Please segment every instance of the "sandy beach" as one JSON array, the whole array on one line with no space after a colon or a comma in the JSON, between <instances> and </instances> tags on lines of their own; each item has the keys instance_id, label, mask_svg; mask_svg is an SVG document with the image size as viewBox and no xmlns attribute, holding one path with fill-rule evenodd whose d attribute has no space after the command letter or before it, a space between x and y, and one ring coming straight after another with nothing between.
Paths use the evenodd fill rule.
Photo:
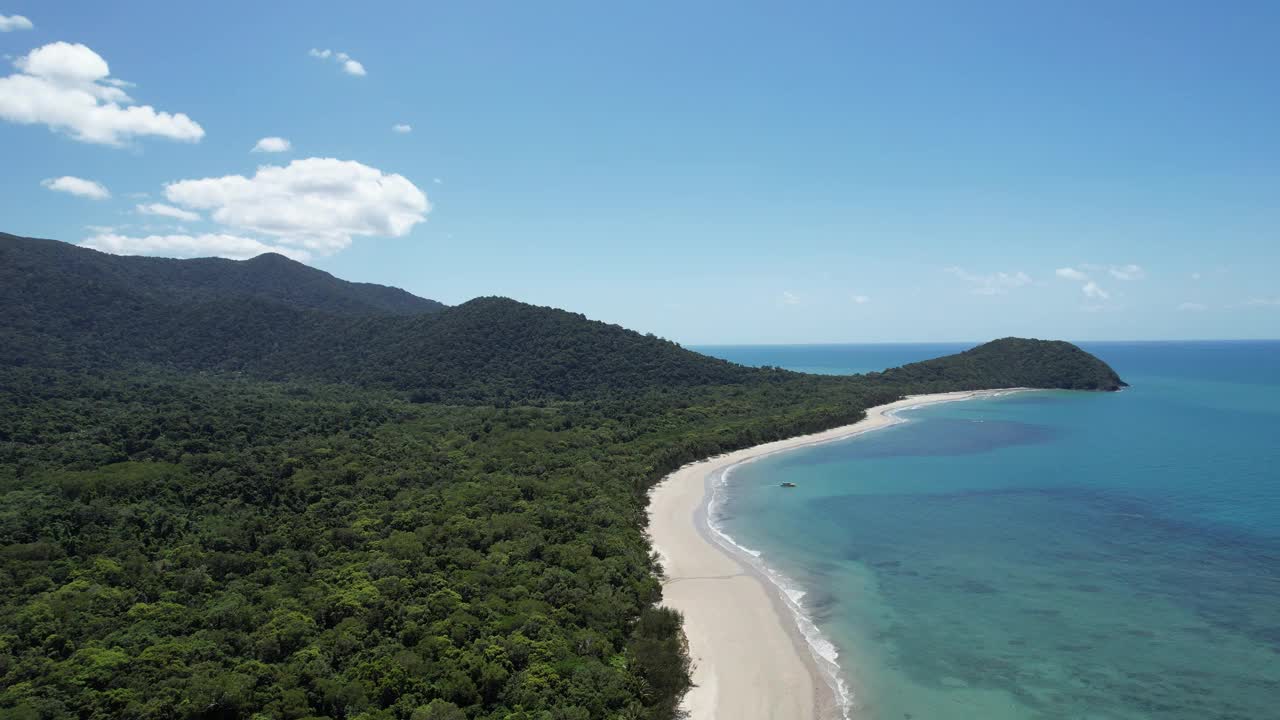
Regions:
<instances>
[{"instance_id":1,"label":"sandy beach","mask_svg":"<svg viewBox=\"0 0 1280 720\"><path fill-rule=\"evenodd\" d=\"M777 587L750 563L747 556L718 537L707 524L707 507L711 494L711 479L729 467L762 456L799 447L846 438L900 422L894 411L926 405L987 396L999 391L974 391L912 396L896 402L871 408L862 422L814 434L787 439L740 450L686 466L668 476L650 492L650 535L665 568L664 604L682 612L694 667L694 686L683 703L692 720L792 720L841 718L843 713L835 691L818 664Z\"/></svg>"}]
</instances>

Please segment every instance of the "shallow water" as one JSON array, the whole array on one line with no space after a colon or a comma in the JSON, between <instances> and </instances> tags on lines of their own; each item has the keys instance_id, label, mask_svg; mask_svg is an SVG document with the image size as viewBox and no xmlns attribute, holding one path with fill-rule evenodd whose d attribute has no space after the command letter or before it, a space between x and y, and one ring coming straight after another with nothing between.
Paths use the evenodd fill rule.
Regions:
<instances>
[{"instance_id":1,"label":"shallow water","mask_svg":"<svg viewBox=\"0 0 1280 720\"><path fill-rule=\"evenodd\" d=\"M907 423L856 438L765 458L735 469L718 509L720 527L806 589L805 610L840 651L842 671L856 691L857 717L887 719L1032 718L1280 718L1280 343L1142 343L1089 345L1134 385L1120 394L1039 392L936 406L906 413ZM795 349L755 363L784 365L798 356L815 366L867 369L884 358L882 345L872 361L855 346ZM919 359L936 347L897 346L893 364ZM814 360L814 352L846 355Z\"/></svg>"}]
</instances>

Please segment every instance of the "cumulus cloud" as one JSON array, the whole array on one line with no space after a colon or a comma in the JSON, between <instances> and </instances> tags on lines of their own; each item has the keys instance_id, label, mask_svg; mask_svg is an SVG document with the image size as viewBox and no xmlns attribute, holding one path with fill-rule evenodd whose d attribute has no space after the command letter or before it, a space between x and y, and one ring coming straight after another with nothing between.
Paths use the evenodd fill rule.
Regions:
<instances>
[{"instance_id":1,"label":"cumulus cloud","mask_svg":"<svg viewBox=\"0 0 1280 720\"><path fill-rule=\"evenodd\" d=\"M392 131L401 134L407 134L412 132L412 126L404 123L392 125Z\"/></svg>"},{"instance_id":2,"label":"cumulus cloud","mask_svg":"<svg viewBox=\"0 0 1280 720\"><path fill-rule=\"evenodd\" d=\"M1082 291L1085 296L1091 299L1100 300L1106 300L1110 298L1110 294L1094 281L1090 280L1082 286Z\"/></svg>"},{"instance_id":3,"label":"cumulus cloud","mask_svg":"<svg viewBox=\"0 0 1280 720\"><path fill-rule=\"evenodd\" d=\"M99 82L108 78L110 73L108 64L103 58L85 45L56 42L38 48L13 61L14 66L26 74L51 80L64 85L80 87L102 99L125 101L129 97L114 83Z\"/></svg>"},{"instance_id":4,"label":"cumulus cloud","mask_svg":"<svg viewBox=\"0 0 1280 720\"><path fill-rule=\"evenodd\" d=\"M300 261L306 261L310 256L305 250L274 246L249 238L226 234L176 235L153 235L142 237L133 237L110 233L102 233L86 239L80 245L109 253L123 255L158 255L181 258L204 257L222 257L234 259L245 259L269 252L279 253Z\"/></svg>"},{"instance_id":5,"label":"cumulus cloud","mask_svg":"<svg viewBox=\"0 0 1280 720\"><path fill-rule=\"evenodd\" d=\"M189 209L210 211L212 220L237 232L269 236L285 244L325 255L347 247L355 236L401 237L425 219L431 208L427 196L408 179L356 162L325 158L297 159L286 166L262 165L252 177L238 175L173 182L164 187L167 201Z\"/></svg>"},{"instance_id":6,"label":"cumulus cloud","mask_svg":"<svg viewBox=\"0 0 1280 720\"><path fill-rule=\"evenodd\" d=\"M779 299L780 303L784 305L796 305L800 303L800 298L795 294L790 291L784 291L780 294Z\"/></svg>"},{"instance_id":7,"label":"cumulus cloud","mask_svg":"<svg viewBox=\"0 0 1280 720\"><path fill-rule=\"evenodd\" d=\"M865 295L852 295L851 300L856 304L865 304L870 302L870 298Z\"/></svg>"},{"instance_id":8,"label":"cumulus cloud","mask_svg":"<svg viewBox=\"0 0 1280 720\"><path fill-rule=\"evenodd\" d=\"M970 291L974 294L983 295L1000 295L1005 294L1012 290L1032 283L1032 278L1023 271L1009 272L998 272L987 274L977 274L971 273L960 267L949 267L945 271L963 280L972 286Z\"/></svg>"},{"instance_id":9,"label":"cumulus cloud","mask_svg":"<svg viewBox=\"0 0 1280 720\"><path fill-rule=\"evenodd\" d=\"M41 185L48 189L81 197L98 200L110 199L111 195L105 186L98 182L71 176L63 176L61 177L42 180Z\"/></svg>"},{"instance_id":10,"label":"cumulus cloud","mask_svg":"<svg viewBox=\"0 0 1280 720\"><path fill-rule=\"evenodd\" d=\"M292 149L290 141L284 138L272 136L273 137L265 137L257 141L257 142L250 152L275 153L286 152Z\"/></svg>"},{"instance_id":11,"label":"cumulus cloud","mask_svg":"<svg viewBox=\"0 0 1280 720\"><path fill-rule=\"evenodd\" d=\"M19 15L5 16L0 14L0 32L9 32L19 30L30 30L34 28L33 23L26 17Z\"/></svg>"},{"instance_id":12,"label":"cumulus cloud","mask_svg":"<svg viewBox=\"0 0 1280 720\"><path fill-rule=\"evenodd\" d=\"M443 184L443 180L441 178L435 177L437 178L433 178L433 183L438 185Z\"/></svg>"},{"instance_id":13,"label":"cumulus cloud","mask_svg":"<svg viewBox=\"0 0 1280 720\"><path fill-rule=\"evenodd\" d=\"M431 208L426 195L406 178L355 162L326 158L297 159L285 166L263 165L251 176L237 175L177 181L164 186L165 203L136 204L137 213L190 222L206 219L200 211L208 212L208 219L221 226L217 232L192 234L182 229L166 229L143 226L137 236L106 228L99 228L81 245L116 254L141 254L180 257L218 256L239 259L274 251L302 261L347 247L356 236L404 236L417 224L424 221Z\"/></svg>"},{"instance_id":14,"label":"cumulus cloud","mask_svg":"<svg viewBox=\"0 0 1280 720\"><path fill-rule=\"evenodd\" d=\"M199 221L203 218L197 213L186 210L161 203L153 203L149 204L140 204L136 205L136 211L141 214L146 215L166 217L188 222L194 222Z\"/></svg>"},{"instance_id":15,"label":"cumulus cloud","mask_svg":"<svg viewBox=\"0 0 1280 720\"><path fill-rule=\"evenodd\" d=\"M1207 306L1203 304L1195 302L1183 302L1176 307L1180 311L1188 311L1195 312L1207 310Z\"/></svg>"},{"instance_id":16,"label":"cumulus cloud","mask_svg":"<svg viewBox=\"0 0 1280 720\"><path fill-rule=\"evenodd\" d=\"M184 114L161 112L148 105L137 105L124 89L130 84L109 77L109 66L103 58L85 45L55 42L36 49L14 61L14 65L20 72L0 79L0 118L19 124L42 124L82 142L119 146L134 137L154 136L189 142L199 141L205 134L200 125Z\"/></svg>"},{"instance_id":17,"label":"cumulus cloud","mask_svg":"<svg viewBox=\"0 0 1280 720\"><path fill-rule=\"evenodd\" d=\"M325 60L332 60L339 64L345 74L364 77L367 73L363 65L345 52L335 52L328 49L319 49L313 48L308 51L308 55L314 58Z\"/></svg>"},{"instance_id":18,"label":"cumulus cloud","mask_svg":"<svg viewBox=\"0 0 1280 720\"><path fill-rule=\"evenodd\" d=\"M1075 281L1083 281L1088 280L1088 275L1079 270L1069 267L1055 269L1055 273L1058 277Z\"/></svg>"}]
</instances>

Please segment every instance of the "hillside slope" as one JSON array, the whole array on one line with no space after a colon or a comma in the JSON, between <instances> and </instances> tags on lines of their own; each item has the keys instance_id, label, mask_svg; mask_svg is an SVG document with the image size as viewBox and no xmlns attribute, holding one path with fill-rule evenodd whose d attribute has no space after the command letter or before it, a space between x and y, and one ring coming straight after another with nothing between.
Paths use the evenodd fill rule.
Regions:
<instances>
[{"instance_id":1,"label":"hillside slope","mask_svg":"<svg viewBox=\"0 0 1280 720\"><path fill-rule=\"evenodd\" d=\"M487 404L589 398L611 393L795 381L797 373L744 367L686 350L675 343L561 310L495 297L478 298L450 309L388 287L353 285L272 254L241 262L115 257L61 243L0 237L0 298L11 311L0 324L0 364L100 371L142 366L183 371L237 372L265 379L339 383L401 391L416 401ZM1123 384L1105 363L1067 343L1006 338L956 355L860 378L809 378L809 384L869 383L910 391L1019 386L1110 390ZM434 312L406 312L412 307Z\"/></svg>"},{"instance_id":2,"label":"hillside slope","mask_svg":"<svg viewBox=\"0 0 1280 720\"><path fill-rule=\"evenodd\" d=\"M165 303L197 303L238 299L250 299L277 302L294 308L349 315L413 315L436 312L446 307L437 301L421 298L400 289L374 284L349 282L272 252L244 261L210 258L186 260L113 255L57 241L20 237L0 232L0 284L5 300L40 289L45 298L54 299L50 291L88 288L93 292L108 291ZM74 304L81 298L71 293L61 300Z\"/></svg>"},{"instance_id":3,"label":"hillside slope","mask_svg":"<svg viewBox=\"0 0 1280 720\"><path fill-rule=\"evenodd\" d=\"M1112 368L1091 354L1070 343L1010 337L992 341L960 353L907 365L871 375L869 379L893 385L910 386L925 390L942 389L977 389L995 387L1020 387L1112 391L1118 390L1127 385Z\"/></svg>"}]
</instances>

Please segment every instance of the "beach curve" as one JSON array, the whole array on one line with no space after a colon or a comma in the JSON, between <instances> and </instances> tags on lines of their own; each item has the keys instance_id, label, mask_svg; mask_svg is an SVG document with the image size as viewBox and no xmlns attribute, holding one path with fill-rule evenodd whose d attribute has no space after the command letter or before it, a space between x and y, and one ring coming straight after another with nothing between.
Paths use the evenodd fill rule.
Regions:
<instances>
[{"instance_id":1,"label":"beach curve","mask_svg":"<svg viewBox=\"0 0 1280 720\"><path fill-rule=\"evenodd\" d=\"M684 466L663 479L649 494L649 535L664 568L664 604L682 612L693 669L694 686L681 705L691 720L836 720L847 717L852 698L839 679L834 653L804 616L798 602L787 595L778 575L710 523L716 486L735 466L779 452L839 440L902 422L896 412L928 405L1003 394L1012 390L982 390L911 396L867 410L865 419L853 424L739 450Z\"/></svg>"}]
</instances>

